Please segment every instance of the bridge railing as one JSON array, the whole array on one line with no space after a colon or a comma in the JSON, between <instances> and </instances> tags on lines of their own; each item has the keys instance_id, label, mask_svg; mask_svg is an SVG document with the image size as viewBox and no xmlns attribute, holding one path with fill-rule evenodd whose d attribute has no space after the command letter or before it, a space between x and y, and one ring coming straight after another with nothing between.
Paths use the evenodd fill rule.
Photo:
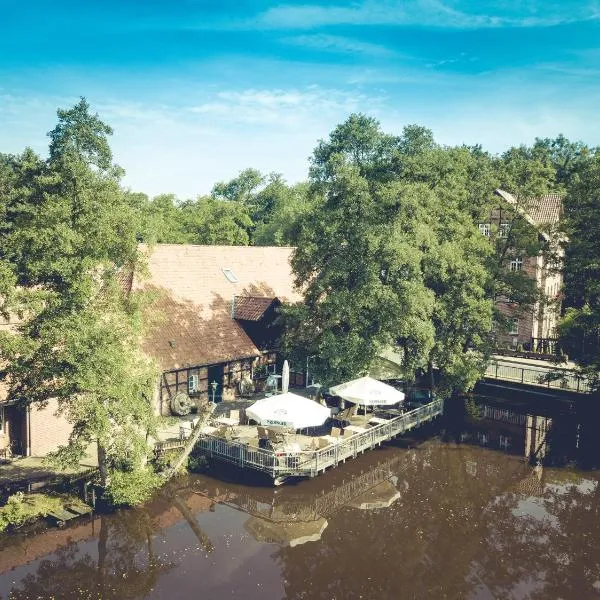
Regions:
<instances>
[{"instance_id":1,"label":"bridge railing","mask_svg":"<svg viewBox=\"0 0 600 600\"><path fill-rule=\"evenodd\" d=\"M486 369L485 377L499 380L510 381L556 389L560 389L584 393L590 393L592 390L588 381L574 373L567 371L555 370L549 369L545 370L539 369L532 369L525 367L502 364L492 362ZM550 374L556 374L556 379L549 377Z\"/></svg>"}]
</instances>

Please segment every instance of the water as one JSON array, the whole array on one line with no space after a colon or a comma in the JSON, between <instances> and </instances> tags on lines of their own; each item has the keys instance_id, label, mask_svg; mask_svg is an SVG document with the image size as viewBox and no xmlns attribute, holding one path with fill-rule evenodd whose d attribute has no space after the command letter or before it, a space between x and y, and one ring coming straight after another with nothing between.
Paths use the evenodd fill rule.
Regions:
<instances>
[{"instance_id":1,"label":"water","mask_svg":"<svg viewBox=\"0 0 600 600\"><path fill-rule=\"evenodd\" d=\"M586 439L592 424L566 406L555 406L549 412L522 406L515 411L487 400L452 404L444 421L413 439L375 450L317 478L274 489L251 479L238 484L239 471L220 468L210 475L192 476L177 480L145 507L83 521L64 530L50 529L40 534L0 540L0 595L1 599L67 598L166 598L323 599L511 599L600 598L600 488L596 472L575 467L599 456L596 445Z\"/></svg>"}]
</instances>

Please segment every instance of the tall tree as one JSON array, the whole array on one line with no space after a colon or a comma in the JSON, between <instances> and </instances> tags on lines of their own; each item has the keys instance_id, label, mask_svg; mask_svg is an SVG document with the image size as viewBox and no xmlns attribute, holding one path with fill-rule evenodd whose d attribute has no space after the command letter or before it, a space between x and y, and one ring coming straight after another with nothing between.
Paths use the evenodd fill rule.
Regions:
<instances>
[{"instance_id":1,"label":"tall tree","mask_svg":"<svg viewBox=\"0 0 600 600\"><path fill-rule=\"evenodd\" d=\"M485 295L487 276L484 264L489 248L448 184L438 183L433 187L421 178L411 178L402 166L410 161L398 155L404 153L409 157L420 151L425 158L438 149L430 145L425 130L409 129L405 147L402 139L384 134L376 121L357 114L335 129L328 142L319 142L311 167L313 204L301 224L297 249L292 262L297 284L305 289L305 303L287 309L287 317L293 325L288 343L320 358L313 360L313 369L326 382L343 380L367 369L379 351L390 346L401 350L407 376L413 375L416 368L425 368L434 361L460 387L468 387L473 384L481 367L481 353L466 351L471 348L481 350L491 325L491 306Z\"/></svg>"},{"instance_id":2,"label":"tall tree","mask_svg":"<svg viewBox=\"0 0 600 600\"><path fill-rule=\"evenodd\" d=\"M583 167L569 187L569 193L566 200L566 225L569 238L565 263L565 299L568 307L563 321L560 326L561 342L570 354L578 360L584 372L591 380L596 390L600 390L600 237L598 233L600 229L600 151Z\"/></svg>"},{"instance_id":3,"label":"tall tree","mask_svg":"<svg viewBox=\"0 0 600 600\"><path fill-rule=\"evenodd\" d=\"M42 405L54 398L74 427L70 443L56 455L62 464L78 462L90 442L96 442L103 482L110 486L112 473L139 473L147 454L146 435L152 427L151 399L154 369L139 353L140 300L134 294L126 295L119 282L120 273L138 261L135 214L120 186L121 169L113 165L108 139L111 129L89 111L89 106L83 98L72 110L58 110L59 123L50 134L50 158L43 162L29 151L9 161L9 192L4 198L5 232L0 238L0 295L5 301L4 311L22 316L16 335L4 331L0 338L0 356L7 366L1 376L9 385L9 397L17 401ZM128 492L113 490L115 498L126 499ZM145 494L139 481L132 497L138 492L138 499Z\"/></svg>"}]
</instances>

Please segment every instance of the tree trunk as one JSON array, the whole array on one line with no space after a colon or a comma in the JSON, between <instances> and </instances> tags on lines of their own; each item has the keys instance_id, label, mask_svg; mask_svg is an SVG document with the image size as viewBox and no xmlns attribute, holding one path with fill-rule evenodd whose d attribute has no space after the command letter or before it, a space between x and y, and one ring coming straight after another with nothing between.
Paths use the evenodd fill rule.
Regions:
<instances>
[{"instance_id":1,"label":"tree trunk","mask_svg":"<svg viewBox=\"0 0 600 600\"><path fill-rule=\"evenodd\" d=\"M108 477L108 469L106 455L106 450L103 444L98 439L97 444L97 453L98 463L100 478L100 484L102 488L106 488Z\"/></svg>"},{"instance_id":2,"label":"tree trunk","mask_svg":"<svg viewBox=\"0 0 600 600\"><path fill-rule=\"evenodd\" d=\"M209 553L214 550L214 546L211 540L200 527L193 513L181 498L176 495L172 495L172 502L182 514L199 541L202 548L205 552Z\"/></svg>"},{"instance_id":3,"label":"tree trunk","mask_svg":"<svg viewBox=\"0 0 600 600\"><path fill-rule=\"evenodd\" d=\"M161 474L166 480L170 479L181 467L187 459L197 442L201 434L202 427L207 423L216 406L215 404L208 402L205 406L203 411L199 415L199 419L184 447L180 455L173 465L162 471Z\"/></svg>"}]
</instances>

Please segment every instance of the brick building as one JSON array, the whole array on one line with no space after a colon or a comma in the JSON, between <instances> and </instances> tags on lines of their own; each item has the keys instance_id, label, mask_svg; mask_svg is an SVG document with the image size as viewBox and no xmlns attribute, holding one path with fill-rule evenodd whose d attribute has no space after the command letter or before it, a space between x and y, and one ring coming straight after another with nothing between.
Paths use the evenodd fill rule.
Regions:
<instances>
[{"instance_id":1,"label":"brick building","mask_svg":"<svg viewBox=\"0 0 600 600\"><path fill-rule=\"evenodd\" d=\"M54 450L60 445L67 443L72 427L62 415L57 414L58 404L56 400L50 400L45 406L24 406L20 403L8 402L7 395L7 388L4 382L0 382L0 458L12 455L37 456L43 456ZM0 323L0 329L7 331L14 331L16 320L1 318Z\"/></svg>"},{"instance_id":2,"label":"brick building","mask_svg":"<svg viewBox=\"0 0 600 600\"><path fill-rule=\"evenodd\" d=\"M141 276L131 272L123 282L129 289L151 290L157 294L146 315L151 326L143 344L143 350L157 362L162 372L155 399L158 412L168 415L175 396L184 393L198 404L212 396L214 383L215 400L232 399L237 395L240 380L245 376L252 378L275 370L278 357L274 350L281 331L277 323L277 307L284 301L296 301L301 298L294 289L290 261L293 249L288 247L248 247L173 245L164 244L144 249L148 256L147 272ZM10 446L12 454L42 456L66 443L72 428L69 422L57 412L57 401L51 401L41 409L33 405L24 406L6 402L6 387L0 387L0 458ZM15 324L3 321L0 327L11 328Z\"/></svg>"},{"instance_id":3,"label":"brick building","mask_svg":"<svg viewBox=\"0 0 600 600\"><path fill-rule=\"evenodd\" d=\"M562 260L563 252L560 243L561 239L558 226L563 211L561 197L557 194L550 194L533 199L519 200L506 191L496 190L496 194L501 200L499 206L492 211L488 222L478 224L482 234L488 237L496 236L507 237L514 214L520 215L536 232L544 249L534 256L520 255L512 251L507 252L505 268L515 271L523 271L536 282L536 286L543 298L531 307L520 307L506 299L500 300L497 305L502 314L509 319L509 327L507 332L496 331L497 341L500 346L511 346L515 348L520 344L525 349L550 351L554 349L557 322L560 314L563 278L561 270L556 268Z\"/></svg>"},{"instance_id":4,"label":"brick building","mask_svg":"<svg viewBox=\"0 0 600 600\"><path fill-rule=\"evenodd\" d=\"M240 381L245 378L256 379L257 373L275 372L277 362L276 343L281 332L277 322L277 308L283 301L300 301L300 296L294 288L290 260L293 249L287 247L210 246L160 244L148 249L148 274L131 281L132 289L152 290L157 296L148 315L152 326L143 344L144 351L158 362L162 374L156 397L157 410L162 414L169 414L176 395L186 394L196 405L211 398L230 400L238 394Z\"/></svg>"}]
</instances>

